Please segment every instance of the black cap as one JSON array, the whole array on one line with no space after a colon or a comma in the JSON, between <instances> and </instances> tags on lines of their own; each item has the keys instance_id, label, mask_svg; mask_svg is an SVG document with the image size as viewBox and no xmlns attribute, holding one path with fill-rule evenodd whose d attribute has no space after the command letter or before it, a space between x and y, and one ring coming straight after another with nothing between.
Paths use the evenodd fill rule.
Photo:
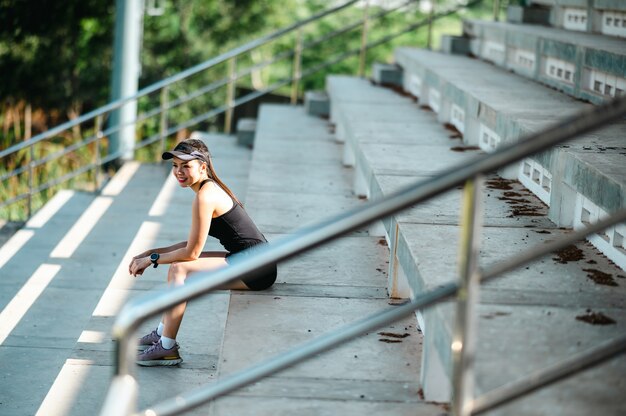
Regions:
<instances>
[{"instance_id":1,"label":"black cap","mask_svg":"<svg viewBox=\"0 0 626 416\"><path fill-rule=\"evenodd\" d=\"M186 161L197 159L201 160L208 163L207 157L204 153L197 150L192 146L184 142L181 142L171 151L164 152L162 155L162 160L167 160L171 159L175 157L180 159Z\"/></svg>"}]
</instances>

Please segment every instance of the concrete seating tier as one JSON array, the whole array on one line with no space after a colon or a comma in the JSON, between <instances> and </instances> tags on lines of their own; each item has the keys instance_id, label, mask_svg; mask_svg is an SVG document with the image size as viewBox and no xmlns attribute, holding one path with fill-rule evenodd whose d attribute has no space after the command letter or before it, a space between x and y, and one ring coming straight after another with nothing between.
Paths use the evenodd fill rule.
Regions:
<instances>
[{"instance_id":1,"label":"concrete seating tier","mask_svg":"<svg viewBox=\"0 0 626 416\"><path fill-rule=\"evenodd\" d=\"M404 70L404 88L418 98L421 105L427 106L436 113L438 121L453 126L463 135L463 141L468 145L478 146L485 151L492 151L502 143L514 142L529 134L535 133L590 106L563 94L478 60L412 48L398 48L395 54L396 61ZM550 208L548 217L560 226L578 226L622 207L626 207L626 165L623 161L625 150L626 122L621 122L580 137L569 143L530 158L499 173L505 177L518 179ZM621 225L606 236L599 236L590 240L622 268L626 268L625 244L622 237L626 232Z\"/></svg>"},{"instance_id":2,"label":"concrete seating tier","mask_svg":"<svg viewBox=\"0 0 626 416\"><path fill-rule=\"evenodd\" d=\"M167 268L150 269L139 280L129 276L127 268L131 256L149 247L172 244L184 240L190 221L189 210L192 193L179 187L170 173L170 164L142 164L128 161L98 196L62 190L0 249L0 256L13 252L0 267L0 358L3 362L0 372L0 414L9 416L24 415L77 415L97 414L104 399L112 373L114 347L110 332L115 316L128 297L164 286ZM139 369L140 403L144 406L205 383L215 376L229 299L228 292L217 292L190 304L180 336L186 362L176 372L169 369ZM216 168L237 194L244 199L251 151L238 146L231 136L199 135L211 147ZM11 249L31 230L34 234L19 250ZM157 317L142 327L142 331L149 331L155 324ZM207 249L217 249L220 243L210 242Z\"/></svg>"},{"instance_id":3,"label":"concrete seating tier","mask_svg":"<svg viewBox=\"0 0 626 416\"><path fill-rule=\"evenodd\" d=\"M483 287L478 312L477 394L485 392L623 333L626 328L626 285L621 277L625 274L589 243L579 243L574 250L575 256L549 254L544 258ZM479 150L450 137L457 133L441 125L441 115L419 107L427 98L421 94L419 103L389 91L360 80L334 76L326 80L336 132L344 132L344 142L365 157L354 157L355 176L367 171L370 180L365 185L370 198L382 198L406 185L431 177L435 173L472 158ZM456 279L461 191L455 190L384 220L384 226L378 228L390 243L390 257L388 288L391 295L409 297ZM568 232L549 220L547 207L520 183L493 175L488 177L483 197L484 223L480 263L487 265ZM621 374L626 370L626 358L622 357L606 365L490 413L523 415L550 414L586 415L592 412L619 414L626 410L621 398L624 386ZM446 302L417 315L424 336L424 350L421 382L427 400L448 401L451 369L451 345L454 317L454 302ZM420 74L425 92L437 81L437 75L446 76L445 65L415 73L417 66L408 66L409 60L397 59L409 80L412 74ZM414 113L413 122L401 118L393 129L399 139L395 142L384 133L377 148L371 147L391 123L375 117L386 112L390 102L396 114ZM448 92L469 108L483 105L455 85L441 83L441 110L447 106ZM581 321L590 311L603 313L615 320L616 324L604 326L591 325ZM593 269L612 275L617 286L599 285L590 278ZM462 60L462 64L446 66L472 73L476 61ZM472 84L478 90L486 87L480 80L499 81L489 71ZM429 54L428 64L439 64L435 54ZM359 93L349 91L358 85ZM564 103L573 101L565 96Z\"/></svg>"},{"instance_id":4,"label":"concrete seating tier","mask_svg":"<svg viewBox=\"0 0 626 416\"><path fill-rule=\"evenodd\" d=\"M626 42L623 38L613 37L535 25L473 20L464 20L463 25L464 35L470 38L471 52L476 56L500 66L511 70L520 75L537 81L566 93L574 97L596 103L621 95L626 95Z\"/></svg>"},{"instance_id":5,"label":"concrete seating tier","mask_svg":"<svg viewBox=\"0 0 626 416\"><path fill-rule=\"evenodd\" d=\"M595 0L591 1L581 0L528 0L526 3L530 6L550 7L550 24L553 26L570 30L590 32L616 36L626 37L626 27L623 23L626 18L626 3L620 0Z\"/></svg>"},{"instance_id":6,"label":"concrete seating tier","mask_svg":"<svg viewBox=\"0 0 626 416\"><path fill-rule=\"evenodd\" d=\"M385 240L361 230L279 265L277 281L271 289L263 292L232 292L219 367L219 376L227 375L280 353L338 327L390 306L386 291L388 250ZM212 409L218 415L239 415L342 414L355 415L365 413L436 415L442 412L441 406L425 403L418 393L421 341L414 316L374 332L257 383L215 403ZM351 170L341 166L341 145L336 142L326 120L308 115L304 107L284 105L261 105L247 195L247 209L270 241L285 237L305 225L320 221L363 203L351 191ZM406 338L396 338L394 343L393 334Z\"/></svg>"}]
</instances>

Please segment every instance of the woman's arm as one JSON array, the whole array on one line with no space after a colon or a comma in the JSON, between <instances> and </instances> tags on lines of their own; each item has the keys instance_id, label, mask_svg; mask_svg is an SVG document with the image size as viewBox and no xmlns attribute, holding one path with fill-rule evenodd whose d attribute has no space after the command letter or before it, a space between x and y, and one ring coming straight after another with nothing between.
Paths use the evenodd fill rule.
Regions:
<instances>
[{"instance_id":1,"label":"woman's arm","mask_svg":"<svg viewBox=\"0 0 626 416\"><path fill-rule=\"evenodd\" d=\"M135 276L142 274L145 269L151 265L149 257L151 253L156 252L161 254L157 264L167 264L179 261L189 261L196 260L200 255L204 247L208 234L214 209L216 204L210 192L203 192L194 199L192 206L192 222L188 240L166 248L171 250L165 251L146 251L142 257L134 258L129 268L129 273Z\"/></svg>"},{"instance_id":2,"label":"woman's arm","mask_svg":"<svg viewBox=\"0 0 626 416\"><path fill-rule=\"evenodd\" d=\"M161 254L170 252L178 249L187 245L187 241L183 241L170 246L151 249L145 251L133 257L133 259L143 257L150 256L150 254L155 253Z\"/></svg>"}]
</instances>

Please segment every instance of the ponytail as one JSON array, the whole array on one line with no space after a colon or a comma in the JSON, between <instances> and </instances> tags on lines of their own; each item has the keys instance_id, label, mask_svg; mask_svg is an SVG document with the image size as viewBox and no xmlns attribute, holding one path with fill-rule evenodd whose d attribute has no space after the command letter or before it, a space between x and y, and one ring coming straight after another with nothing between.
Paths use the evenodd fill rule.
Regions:
<instances>
[{"instance_id":1,"label":"ponytail","mask_svg":"<svg viewBox=\"0 0 626 416\"><path fill-rule=\"evenodd\" d=\"M219 185L236 203L243 207L243 205L229 188L223 182L218 176L215 171L212 162L210 155L207 159L207 163L208 173L209 178Z\"/></svg>"}]
</instances>

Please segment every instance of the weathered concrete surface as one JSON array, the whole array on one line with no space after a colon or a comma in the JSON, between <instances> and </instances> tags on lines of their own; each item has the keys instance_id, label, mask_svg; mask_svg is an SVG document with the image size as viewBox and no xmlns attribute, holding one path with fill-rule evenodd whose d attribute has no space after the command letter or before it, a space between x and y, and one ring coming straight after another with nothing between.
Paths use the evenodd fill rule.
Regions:
<instances>
[{"instance_id":1,"label":"weathered concrete surface","mask_svg":"<svg viewBox=\"0 0 626 416\"><path fill-rule=\"evenodd\" d=\"M417 414L427 416L440 416L444 411L444 407L436 406L417 402L373 401L368 400L363 393L385 389L384 392L389 392L390 388L389 383L374 384L369 382L363 386L350 380L347 386L328 385L328 381L324 379L323 384L337 398L332 400L325 397L321 399L306 398L265 397L260 402L258 397L238 395L217 401L214 410L216 415L231 414L235 407L238 411L238 415L247 416L262 416L279 415L284 416L296 414L306 416L329 416L339 414L349 416L356 416L366 414L386 414L404 416L412 416ZM404 392L403 385L391 392L387 396L398 397ZM302 395L310 396L313 387L309 387ZM274 391L274 394L281 393L281 391ZM344 392L343 396L337 392Z\"/></svg>"},{"instance_id":2,"label":"weathered concrete surface","mask_svg":"<svg viewBox=\"0 0 626 416\"><path fill-rule=\"evenodd\" d=\"M553 253L485 285L482 290L478 310L479 318L478 353L476 359L477 393L482 393L581 352L623 332L626 316L624 273L588 243L579 243L577 257L562 260ZM392 261L399 263L415 294L436 288L443 284L457 279L457 268L461 190L456 189L423 204L411 208L384 221L387 237L391 244ZM486 267L537 245L544 244L570 231L556 227L547 217L547 207L517 182L503 181L491 175L486 178L486 186L482 200L485 207L480 259L481 266ZM620 398L626 387L620 375L626 368L626 360L623 356L599 368L512 404L491 414L589 414L595 412L620 415L626 410ZM433 371L444 371L450 375L451 361L450 345L452 338L455 306L453 302L446 302L422 313L424 337L425 372L422 376L427 399L434 389L427 386ZM357 161L357 165L378 163L369 185L372 198L382 198L410 184L430 178L417 170L400 170L397 161L382 155ZM577 319L590 311L602 313L616 321L614 325L592 325ZM424 144L414 146L423 150L422 158L434 167L442 157L441 147ZM615 286L600 285L589 277L604 272L613 279ZM358 131L360 121L356 116L344 131ZM372 144L355 141L359 153ZM471 159L473 151L457 153L459 158ZM439 362L445 370L436 370L435 362ZM444 142L449 139L438 135Z\"/></svg>"},{"instance_id":3,"label":"weathered concrete surface","mask_svg":"<svg viewBox=\"0 0 626 416\"><path fill-rule=\"evenodd\" d=\"M483 50L480 45L486 42L493 41L504 44L507 49L518 47L535 54L535 67L532 73L523 70L519 71L512 59L505 61L504 66L517 72L521 75L528 76L547 85L557 88L576 97L599 104L608 98L589 89L587 77L579 76L586 70L592 69L624 79L624 65L626 61L626 49L622 39L612 36L606 36L599 34L574 31L539 25L488 21L466 20L464 24L464 31L473 38L479 50ZM548 76L539 67L542 60L548 57L555 58L570 63L574 68L577 76L573 76L571 82L564 82ZM488 55L478 54L488 60Z\"/></svg>"},{"instance_id":4,"label":"weathered concrete surface","mask_svg":"<svg viewBox=\"0 0 626 416\"><path fill-rule=\"evenodd\" d=\"M231 298L219 370L220 378L305 342L389 306L386 291L388 249L384 240L361 231L279 265L277 283L265 292L235 292ZM414 317L373 332L235 393L234 397L216 401L213 408L216 414L286 414L293 411L315 414L383 410L388 414L405 414L407 402L414 404L413 414L437 414L441 407L420 403L418 381L421 345ZM347 174L337 158L342 149L327 132L326 121L311 118L299 107L269 105L261 107L260 124L268 120L289 120L289 126L282 125L278 137L270 134L275 124L259 130L253 160L248 198L248 211L271 241L275 241L304 226L363 203L350 192L351 184ZM285 174L273 176L271 181L265 180L264 171L276 169L274 160L282 160ZM406 337L397 339L381 333L390 332ZM281 146L286 140L292 140L288 146ZM321 132L316 138L310 130ZM333 183L318 184L332 178ZM321 177L316 171L324 171Z\"/></svg>"},{"instance_id":5,"label":"weathered concrete surface","mask_svg":"<svg viewBox=\"0 0 626 416\"><path fill-rule=\"evenodd\" d=\"M480 126L485 126L499 136L502 143L513 142L552 126L560 120L570 117L590 107L590 105L486 63L464 57L446 55L429 51L409 48L399 48L394 56L408 75L422 78L422 94L426 96L432 87L441 94L441 110L438 115L439 121L450 121L451 117L449 109L454 103L465 112L465 125L464 142L477 145L480 139ZM624 160L625 147L623 138L626 133L626 122L617 122L607 127L581 136L571 142L531 157L551 174L552 180L550 219L561 225L572 226L573 213L564 213L562 204L567 202L572 189L609 213L626 205L626 164ZM509 170L516 177L518 173L516 168Z\"/></svg>"},{"instance_id":6,"label":"weathered concrete surface","mask_svg":"<svg viewBox=\"0 0 626 416\"><path fill-rule=\"evenodd\" d=\"M149 269L139 280L128 276L127 266L131 256L149 247L170 244L184 240L188 232L190 203L193 193L180 187L170 178L169 163L158 165L141 165L129 178L128 184L119 183L119 193L103 195L114 200L74 252L68 258L51 256L51 251L95 197L83 194L74 195L40 230L48 239L35 235L1 270L2 297L12 288L18 289L40 264L49 263L61 267L0 346L0 357L3 363L0 372L0 413L4 415L81 415L98 413L104 399L113 371L113 344L110 331L114 318L127 298L163 287L168 268ZM179 337L185 362L177 369L138 369L140 388L140 406L144 407L171 395L210 382L215 376L229 297L229 292L218 292L190 303ZM244 201L251 150L236 146L233 137L202 135L213 154L216 168L220 175ZM158 316L140 328L142 332L151 330L158 321ZM207 244L208 249L219 249L219 243L212 241ZM76 206L79 201L84 196L87 202ZM200 411L191 414L206 414Z\"/></svg>"}]
</instances>

